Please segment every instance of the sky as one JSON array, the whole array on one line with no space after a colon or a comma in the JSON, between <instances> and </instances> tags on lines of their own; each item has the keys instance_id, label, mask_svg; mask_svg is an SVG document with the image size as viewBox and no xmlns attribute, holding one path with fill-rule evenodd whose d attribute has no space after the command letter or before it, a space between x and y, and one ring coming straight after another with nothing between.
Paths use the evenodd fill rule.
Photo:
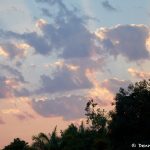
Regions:
<instances>
[{"instance_id":1,"label":"sky","mask_svg":"<svg viewBox=\"0 0 150 150\"><path fill-rule=\"evenodd\" d=\"M71 123L78 125L84 118L84 109L88 100L92 98L99 104L99 107L108 111L113 109L112 103L116 94L120 87L127 88L128 85L137 81L150 78L150 17L149 0L128 0L124 1L118 0L12 0L1 0L0 11L0 107L0 147L6 145L15 138L18 137L30 142L33 135L36 135L41 132L48 133L52 131L57 124L57 130L64 129Z\"/></svg>"}]
</instances>

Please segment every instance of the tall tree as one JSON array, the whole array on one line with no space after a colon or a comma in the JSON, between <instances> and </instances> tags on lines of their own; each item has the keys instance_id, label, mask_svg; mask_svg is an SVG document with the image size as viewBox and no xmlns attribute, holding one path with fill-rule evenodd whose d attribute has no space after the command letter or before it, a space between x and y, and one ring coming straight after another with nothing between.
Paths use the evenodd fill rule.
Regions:
<instances>
[{"instance_id":1,"label":"tall tree","mask_svg":"<svg viewBox=\"0 0 150 150\"><path fill-rule=\"evenodd\" d=\"M108 122L104 108L102 111L100 108L99 109L97 102L96 104L92 98L87 104L85 110L86 111L87 123L90 127L89 129L90 131L89 130L90 136L90 142L92 142L92 150L99 150L99 149L103 150L108 149L109 141L107 135L107 122Z\"/></svg>"},{"instance_id":2,"label":"tall tree","mask_svg":"<svg viewBox=\"0 0 150 150\"><path fill-rule=\"evenodd\" d=\"M133 143L137 144L140 143L146 144L150 143L150 80L147 81L145 80L129 85L127 89L127 90L120 88L120 92L116 94L115 101L115 108L114 112L110 113L112 120L109 126L110 134L111 139L113 147L114 150L126 150L131 149L131 144Z\"/></svg>"},{"instance_id":3,"label":"tall tree","mask_svg":"<svg viewBox=\"0 0 150 150\"><path fill-rule=\"evenodd\" d=\"M100 131L100 130L104 130L107 128L105 128L107 123L107 119L105 115L105 111L100 109L101 108L96 108L97 104L97 103L94 102L92 98L87 104L85 110L86 112L85 116L86 114L87 120L87 124L90 124L90 128L93 130Z\"/></svg>"}]
</instances>

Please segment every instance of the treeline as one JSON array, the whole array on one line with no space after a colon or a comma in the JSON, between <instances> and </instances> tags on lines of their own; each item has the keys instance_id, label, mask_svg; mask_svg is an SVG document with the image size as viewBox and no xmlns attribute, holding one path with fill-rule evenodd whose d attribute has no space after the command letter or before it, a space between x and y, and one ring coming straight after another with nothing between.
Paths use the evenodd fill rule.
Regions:
<instances>
[{"instance_id":1,"label":"treeline","mask_svg":"<svg viewBox=\"0 0 150 150\"><path fill-rule=\"evenodd\" d=\"M85 109L86 113L86 125L82 122L79 127L73 124L69 125L67 129L61 132L60 136L57 135L57 128L55 128L51 134L47 135L43 133L40 133L36 136L32 136L33 143L30 145L22 139L17 138L12 142L8 145L3 148L3 150L122 150L139 149L139 146L143 146L148 147L150 143L150 80L144 80L134 84L130 84L127 89L120 88L119 92L115 95L113 106L114 104L114 110L107 113L99 108L97 104L92 100L88 102Z\"/></svg>"}]
</instances>

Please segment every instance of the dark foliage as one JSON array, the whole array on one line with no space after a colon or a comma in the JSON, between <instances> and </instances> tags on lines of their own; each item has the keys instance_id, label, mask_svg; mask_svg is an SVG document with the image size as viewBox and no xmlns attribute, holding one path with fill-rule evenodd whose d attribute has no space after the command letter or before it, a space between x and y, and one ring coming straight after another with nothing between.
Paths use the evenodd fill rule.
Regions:
<instances>
[{"instance_id":1,"label":"dark foliage","mask_svg":"<svg viewBox=\"0 0 150 150\"><path fill-rule=\"evenodd\" d=\"M111 113L112 120L109 126L110 137L112 142L113 149L116 150L127 150L131 148L131 144L133 143L137 143L149 144L150 142L150 81L143 80L143 81L135 83L135 85L129 85L127 90L120 88L120 92L116 94L115 101L115 111Z\"/></svg>"},{"instance_id":2,"label":"dark foliage","mask_svg":"<svg viewBox=\"0 0 150 150\"><path fill-rule=\"evenodd\" d=\"M130 147L132 143L139 144L137 143L146 144L150 144L150 80L144 80L128 86L127 90L120 88L120 91L116 94L114 103L115 107L114 111L109 112L109 118L105 111L100 109L96 103L92 99L88 102L85 109L86 113L86 119L87 117L86 125L82 122L80 126L78 127L73 124L69 125L67 129L61 132L60 136L57 135L56 126L51 134L47 135L43 133L38 134L37 136L33 136L33 142L31 146L27 145L29 144L17 138L2 150L127 150L134 149Z\"/></svg>"},{"instance_id":3,"label":"dark foliage","mask_svg":"<svg viewBox=\"0 0 150 150\"><path fill-rule=\"evenodd\" d=\"M16 140L15 138L13 142L12 142L7 146L5 146L3 150L29 150L29 148L28 143L24 141L19 139L20 138L16 138Z\"/></svg>"}]
</instances>

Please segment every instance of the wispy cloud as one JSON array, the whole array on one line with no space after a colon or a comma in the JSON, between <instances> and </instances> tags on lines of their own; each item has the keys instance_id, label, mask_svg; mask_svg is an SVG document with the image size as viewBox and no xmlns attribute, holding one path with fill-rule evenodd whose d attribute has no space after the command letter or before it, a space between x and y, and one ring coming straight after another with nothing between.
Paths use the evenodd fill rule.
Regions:
<instances>
[{"instance_id":1,"label":"wispy cloud","mask_svg":"<svg viewBox=\"0 0 150 150\"><path fill-rule=\"evenodd\" d=\"M25 85L29 82L25 81L25 80L22 74L22 73L12 66L1 64L0 65L1 72L0 79L0 98L10 98L15 96L18 97L25 96L29 96L30 94L28 93L30 93L25 87Z\"/></svg>"},{"instance_id":2,"label":"wispy cloud","mask_svg":"<svg viewBox=\"0 0 150 150\"><path fill-rule=\"evenodd\" d=\"M132 76L143 79L149 79L150 77L150 72L138 71L138 70L133 68L129 68L128 71Z\"/></svg>"},{"instance_id":3,"label":"wispy cloud","mask_svg":"<svg viewBox=\"0 0 150 150\"><path fill-rule=\"evenodd\" d=\"M102 2L102 5L106 10L111 11L115 11L113 12L117 11L117 8L113 7L109 2L110 1L106 0Z\"/></svg>"}]
</instances>

